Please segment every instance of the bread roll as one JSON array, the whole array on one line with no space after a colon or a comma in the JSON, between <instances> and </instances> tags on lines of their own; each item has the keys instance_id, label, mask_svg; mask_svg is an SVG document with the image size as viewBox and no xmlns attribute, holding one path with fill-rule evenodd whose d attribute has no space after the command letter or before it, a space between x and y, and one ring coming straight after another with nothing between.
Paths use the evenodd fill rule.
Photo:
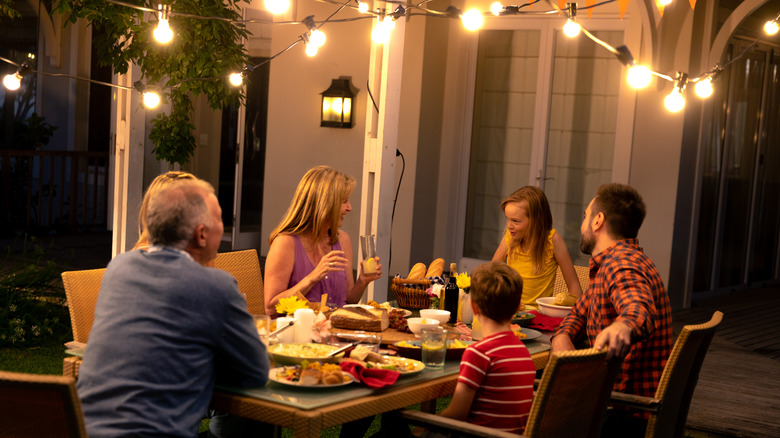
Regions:
<instances>
[{"instance_id":1,"label":"bread roll","mask_svg":"<svg viewBox=\"0 0 780 438\"><path fill-rule=\"evenodd\" d=\"M339 384L344 382L344 376L342 370L332 370L323 373L322 378L322 383L326 385L332 385Z\"/></svg>"},{"instance_id":2,"label":"bread roll","mask_svg":"<svg viewBox=\"0 0 780 438\"><path fill-rule=\"evenodd\" d=\"M438 258L432 261L425 275L425 278L432 277L437 277L442 275L445 264L445 260L442 258Z\"/></svg>"},{"instance_id":3,"label":"bread roll","mask_svg":"<svg viewBox=\"0 0 780 438\"><path fill-rule=\"evenodd\" d=\"M563 306L573 306L577 301L578 297L568 292L561 292L563 293L556 294L554 298L555 298L555 304Z\"/></svg>"},{"instance_id":4,"label":"bread roll","mask_svg":"<svg viewBox=\"0 0 780 438\"><path fill-rule=\"evenodd\" d=\"M425 264L421 263L416 263L412 268L407 278L411 280L421 280L425 278L426 268Z\"/></svg>"}]
</instances>

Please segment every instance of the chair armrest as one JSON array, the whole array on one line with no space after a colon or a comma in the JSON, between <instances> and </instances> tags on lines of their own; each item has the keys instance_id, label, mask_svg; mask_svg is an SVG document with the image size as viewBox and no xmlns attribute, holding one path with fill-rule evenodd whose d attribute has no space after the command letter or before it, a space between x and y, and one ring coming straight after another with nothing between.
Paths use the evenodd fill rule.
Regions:
<instances>
[{"instance_id":1,"label":"chair armrest","mask_svg":"<svg viewBox=\"0 0 780 438\"><path fill-rule=\"evenodd\" d=\"M453 432L460 436L487 438L517 438L522 436L516 434L507 432L484 426L472 424L464 421L456 420L438 415L430 414L418 411L410 410L401 410L399 413L401 417L409 421L409 423L423 426L430 429Z\"/></svg>"},{"instance_id":2,"label":"chair armrest","mask_svg":"<svg viewBox=\"0 0 780 438\"><path fill-rule=\"evenodd\" d=\"M612 391L610 398L610 403L614 406L621 406L650 412L658 412L661 406L661 400L654 398L628 394Z\"/></svg>"}]
</instances>

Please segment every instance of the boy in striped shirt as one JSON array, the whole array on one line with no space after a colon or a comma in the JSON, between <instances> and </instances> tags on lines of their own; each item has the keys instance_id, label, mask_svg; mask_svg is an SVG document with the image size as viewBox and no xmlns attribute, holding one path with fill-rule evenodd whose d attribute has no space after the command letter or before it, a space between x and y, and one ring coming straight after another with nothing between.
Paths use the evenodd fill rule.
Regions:
<instances>
[{"instance_id":1,"label":"boy in striped shirt","mask_svg":"<svg viewBox=\"0 0 780 438\"><path fill-rule=\"evenodd\" d=\"M521 305L522 289L522 279L517 271L501 261L480 265L472 272L470 301L475 317L479 317L483 333L483 340L469 346L462 357L458 381L451 403L440 415L514 433L523 433L528 418L533 396L533 384L536 373L535 366L526 347L511 330L511 319Z\"/></svg>"}]
</instances>

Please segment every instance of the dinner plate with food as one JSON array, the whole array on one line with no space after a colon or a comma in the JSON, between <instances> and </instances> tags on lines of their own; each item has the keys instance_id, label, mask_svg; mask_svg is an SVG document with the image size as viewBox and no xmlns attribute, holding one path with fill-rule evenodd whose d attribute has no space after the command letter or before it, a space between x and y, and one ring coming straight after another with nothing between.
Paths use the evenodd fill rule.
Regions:
<instances>
[{"instance_id":1,"label":"dinner plate with food","mask_svg":"<svg viewBox=\"0 0 780 438\"><path fill-rule=\"evenodd\" d=\"M310 388L332 388L347 385L356 381L353 376L348 373L344 373L338 364L332 364L328 363L322 364L318 362L306 362L299 365L286 366L271 369L269 373L269 380L283 385Z\"/></svg>"},{"instance_id":2,"label":"dinner plate with food","mask_svg":"<svg viewBox=\"0 0 780 438\"><path fill-rule=\"evenodd\" d=\"M422 362L404 357L400 357L381 355L362 346L358 346L349 353L349 359L344 359L357 362L367 368L372 368L394 370L400 372L402 376L416 374L423 370L425 366Z\"/></svg>"}]
</instances>

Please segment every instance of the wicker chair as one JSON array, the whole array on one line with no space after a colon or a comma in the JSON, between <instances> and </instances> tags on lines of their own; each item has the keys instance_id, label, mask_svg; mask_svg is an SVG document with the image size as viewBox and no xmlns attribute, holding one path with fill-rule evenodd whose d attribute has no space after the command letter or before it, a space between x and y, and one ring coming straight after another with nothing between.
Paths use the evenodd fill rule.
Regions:
<instances>
[{"instance_id":1,"label":"wicker chair","mask_svg":"<svg viewBox=\"0 0 780 438\"><path fill-rule=\"evenodd\" d=\"M80 402L76 394L75 381L72 377L6 372L0 370L0 429L0 435L15 437L87 437Z\"/></svg>"},{"instance_id":2,"label":"wicker chair","mask_svg":"<svg viewBox=\"0 0 780 438\"><path fill-rule=\"evenodd\" d=\"M599 437L609 395L622 365L622 358L606 359L606 351L597 351L593 349L587 349L552 354L543 374L534 397L524 435L528 437ZM418 411L404 410L399 414L411 423L425 426L426 428L453 432L460 436L489 437L518 437L518 435Z\"/></svg>"},{"instance_id":3,"label":"wicker chair","mask_svg":"<svg viewBox=\"0 0 780 438\"><path fill-rule=\"evenodd\" d=\"M94 312L101 282L106 269L92 269L94 270L68 271L62 273L63 284L66 294L71 321L74 341L82 343L86 343L94 320Z\"/></svg>"},{"instance_id":4,"label":"wicker chair","mask_svg":"<svg viewBox=\"0 0 780 438\"><path fill-rule=\"evenodd\" d=\"M589 267L575 265L574 268L581 286L582 292L585 293L589 284ZM561 292L568 292L568 287L564 278L560 267L558 267L556 273L553 290L553 296Z\"/></svg>"},{"instance_id":5,"label":"wicker chair","mask_svg":"<svg viewBox=\"0 0 780 438\"><path fill-rule=\"evenodd\" d=\"M248 310L250 314L266 314L264 298L262 274L256 249L245 250L223 253L218 254L215 263L215 267L226 271L232 274L237 280L239 290L245 295L248 305Z\"/></svg>"},{"instance_id":6,"label":"wicker chair","mask_svg":"<svg viewBox=\"0 0 780 438\"><path fill-rule=\"evenodd\" d=\"M691 400L696 386L703 361L718 326L722 322L723 312L716 311L709 322L701 324L684 326L677 339L664 369L654 398L644 397L616 392L612 393L611 404L625 406L650 412L645 437L682 437L686 423Z\"/></svg>"}]
</instances>

